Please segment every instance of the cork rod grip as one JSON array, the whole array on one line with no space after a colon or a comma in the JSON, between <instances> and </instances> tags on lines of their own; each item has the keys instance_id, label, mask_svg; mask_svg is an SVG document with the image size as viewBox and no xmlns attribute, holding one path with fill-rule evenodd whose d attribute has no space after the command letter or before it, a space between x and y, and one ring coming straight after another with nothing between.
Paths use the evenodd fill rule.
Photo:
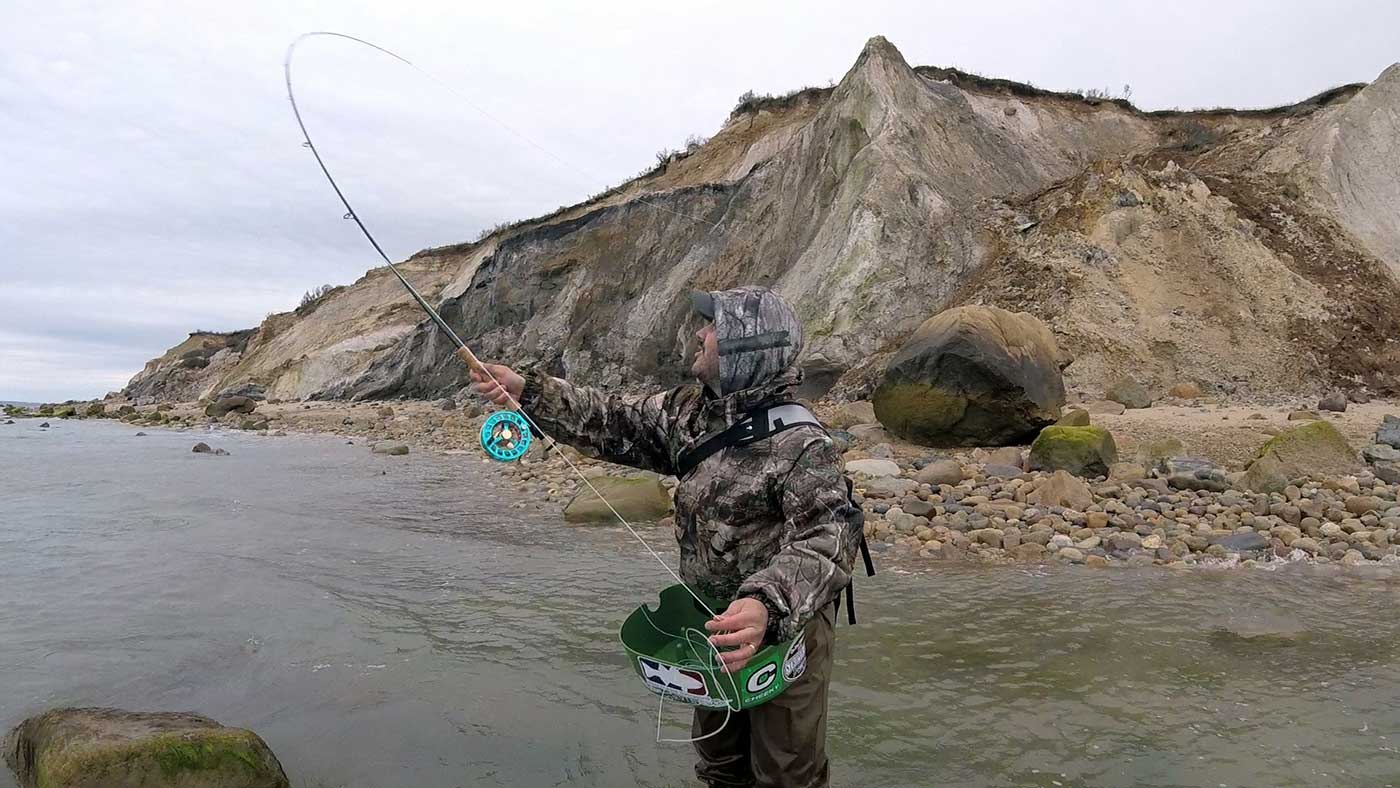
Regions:
<instances>
[{"instance_id":1,"label":"cork rod grip","mask_svg":"<svg viewBox=\"0 0 1400 788\"><path fill-rule=\"evenodd\" d=\"M479 371L489 376L483 364L468 347L462 346L456 351L456 355L473 371ZM509 410L516 411L520 411L519 404L511 397L506 406Z\"/></svg>"}]
</instances>

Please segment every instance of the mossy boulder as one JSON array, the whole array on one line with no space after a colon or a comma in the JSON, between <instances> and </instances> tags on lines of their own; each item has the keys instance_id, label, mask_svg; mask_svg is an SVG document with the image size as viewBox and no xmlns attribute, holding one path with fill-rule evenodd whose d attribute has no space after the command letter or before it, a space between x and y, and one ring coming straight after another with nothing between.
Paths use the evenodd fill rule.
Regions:
<instances>
[{"instance_id":1,"label":"mossy boulder","mask_svg":"<svg viewBox=\"0 0 1400 788\"><path fill-rule=\"evenodd\" d=\"M70 405L64 405L53 408L51 413L47 415L62 418L69 418L77 415L77 407Z\"/></svg>"},{"instance_id":2,"label":"mossy boulder","mask_svg":"<svg viewBox=\"0 0 1400 788\"><path fill-rule=\"evenodd\" d=\"M84 410L84 415L88 417L101 417L106 415L106 406L102 403L92 403Z\"/></svg>"},{"instance_id":3,"label":"mossy boulder","mask_svg":"<svg viewBox=\"0 0 1400 788\"><path fill-rule=\"evenodd\" d=\"M1117 448L1112 436L1106 429L1093 426L1078 427L1050 426L1041 431L1030 447L1029 463L1031 470L1063 470L1078 476L1107 476L1110 466L1118 461Z\"/></svg>"},{"instance_id":4,"label":"mossy boulder","mask_svg":"<svg viewBox=\"0 0 1400 788\"><path fill-rule=\"evenodd\" d=\"M250 730L226 727L207 717L185 713L141 713L99 708L56 709L24 721L8 735L3 756L23 788L253 788L287 788L290 784L280 763L263 740Z\"/></svg>"},{"instance_id":5,"label":"mossy boulder","mask_svg":"<svg viewBox=\"0 0 1400 788\"><path fill-rule=\"evenodd\" d=\"M966 306L947 310L924 322L892 358L872 399L875 416L892 433L918 444L936 447L1018 445L1030 440L1040 429L1055 422L1066 399L1057 345L1049 327L1033 316L990 307Z\"/></svg>"},{"instance_id":6,"label":"mossy boulder","mask_svg":"<svg viewBox=\"0 0 1400 788\"><path fill-rule=\"evenodd\" d=\"M1356 473L1362 468L1357 453L1334 425L1326 421L1313 421L1280 433L1263 445L1256 455L1257 459L1270 458L1280 465L1277 470L1289 479L1304 478L1320 479Z\"/></svg>"},{"instance_id":7,"label":"mossy boulder","mask_svg":"<svg viewBox=\"0 0 1400 788\"><path fill-rule=\"evenodd\" d=\"M597 477L590 480L599 493L629 522L645 522L656 521L672 513L672 501L669 492L659 477L652 473L629 477ZM585 485L567 505L563 513L566 523L617 523L614 513Z\"/></svg>"}]
</instances>

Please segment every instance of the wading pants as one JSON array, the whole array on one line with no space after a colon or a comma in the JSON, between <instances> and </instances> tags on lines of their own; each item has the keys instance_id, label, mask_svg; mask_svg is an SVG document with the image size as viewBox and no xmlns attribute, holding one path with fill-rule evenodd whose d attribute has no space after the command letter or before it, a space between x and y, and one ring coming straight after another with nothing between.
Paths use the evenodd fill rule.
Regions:
<instances>
[{"instance_id":1,"label":"wading pants","mask_svg":"<svg viewBox=\"0 0 1400 788\"><path fill-rule=\"evenodd\" d=\"M722 731L694 744L699 759L695 769L699 779L709 786L769 788L825 788L828 784L828 763L825 750L827 702L833 661L834 633L834 610L826 605L805 629L806 669L799 679L775 699L754 708L731 714ZM726 714L724 709L696 709L691 736L701 737L724 725Z\"/></svg>"}]
</instances>

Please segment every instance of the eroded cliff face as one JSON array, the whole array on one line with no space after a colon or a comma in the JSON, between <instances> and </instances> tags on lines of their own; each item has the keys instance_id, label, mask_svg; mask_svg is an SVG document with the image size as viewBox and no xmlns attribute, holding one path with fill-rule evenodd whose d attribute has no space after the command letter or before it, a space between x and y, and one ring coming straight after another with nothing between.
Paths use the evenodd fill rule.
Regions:
<instances>
[{"instance_id":1,"label":"eroded cliff face","mask_svg":"<svg viewBox=\"0 0 1400 788\"><path fill-rule=\"evenodd\" d=\"M1397 156L1400 68L1392 68L1370 87L1343 89L1279 111L1144 114L1121 102L1090 101L942 69L911 68L889 41L872 39L839 85L733 115L706 146L596 200L511 228L479 243L426 251L407 261L405 273L441 304L442 315L482 356L513 362L536 360L578 382L626 388L671 384L683 378L687 291L764 283L793 302L808 328L808 395L861 396L869 391L893 348L928 316L957 303L986 303L1028 311L1047 321L1076 360L1065 371L1071 383L1093 391L1124 372L1159 386L1188 378L1219 389L1266 396L1346 382L1393 390L1400 370L1395 319L1380 307L1400 302ZM242 351L202 369L171 368L169 353L132 382L132 390L207 394L245 379L265 384L277 398L373 398L454 394L467 380L447 341L416 311L386 269L326 296L310 312L270 317ZM154 385L165 374L180 385Z\"/></svg>"}]
</instances>

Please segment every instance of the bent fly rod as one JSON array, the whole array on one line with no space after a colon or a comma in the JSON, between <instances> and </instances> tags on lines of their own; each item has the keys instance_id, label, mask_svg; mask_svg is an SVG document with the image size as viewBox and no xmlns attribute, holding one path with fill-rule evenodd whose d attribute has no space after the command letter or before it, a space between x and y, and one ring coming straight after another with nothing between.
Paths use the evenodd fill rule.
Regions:
<instances>
[{"instance_id":1,"label":"bent fly rod","mask_svg":"<svg viewBox=\"0 0 1400 788\"><path fill-rule=\"evenodd\" d=\"M719 616L647 542L604 496L559 447L558 443L544 433L534 420L440 315L399 270L374 237L339 186L312 139L296 101L292 76L292 63L297 46L308 38L323 36L343 39L366 46L390 57L437 81L434 77L405 58L385 48L350 35L325 31L300 34L289 46L284 59L284 74L288 97L305 145L312 153L320 169L346 211L344 218L353 220L360 231L418 305L449 338L456 348L455 353L471 370L478 371L499 386L506 395L510 409L489 416L481 433L482 445L494 459L505 461L519 459L528 448L532 431L544 438L548 449L552 449L568 466L581 481L652 556L676 582L684 586L697 603L713 617Z\"/></svg>"}]
</instances>

